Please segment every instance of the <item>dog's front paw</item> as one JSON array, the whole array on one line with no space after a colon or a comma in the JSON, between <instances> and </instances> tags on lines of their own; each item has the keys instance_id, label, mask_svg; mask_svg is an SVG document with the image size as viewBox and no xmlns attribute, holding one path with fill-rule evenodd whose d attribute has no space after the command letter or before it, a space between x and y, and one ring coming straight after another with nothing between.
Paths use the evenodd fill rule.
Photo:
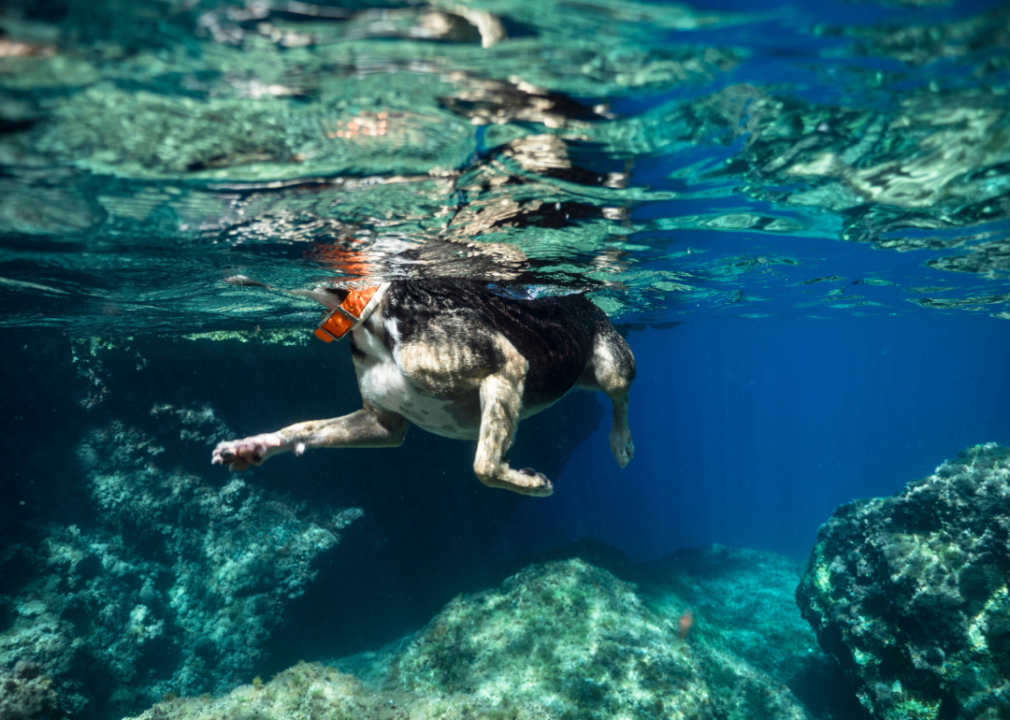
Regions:
<instances>
[{"instance_id":1,"label":"dog's front paw","mask_svg":"<svg viewBox=\"0 0 1010 720\"><path fill-rule=\"evenodd\" d=\"M242 471L253 465L258 466L262 464L266 458L284 449L287 444L285 438L278 433L267 433L238 440L221 442L217 445L212 454L212 464L221 464L233 471Z\"/></svg>"},{"instance_id":2,"label":"dog's front paw","mask_svg":"<svg viewBox=\"0 0 1010 720\"><path fill-rule=\"evenodd\" d=\"M610 439L611 450L614 456L621 468L625 468L634 456L634 446L630 431L626 428L619 430L616 428L611 432Z\"/></svg>"}]
</instances>

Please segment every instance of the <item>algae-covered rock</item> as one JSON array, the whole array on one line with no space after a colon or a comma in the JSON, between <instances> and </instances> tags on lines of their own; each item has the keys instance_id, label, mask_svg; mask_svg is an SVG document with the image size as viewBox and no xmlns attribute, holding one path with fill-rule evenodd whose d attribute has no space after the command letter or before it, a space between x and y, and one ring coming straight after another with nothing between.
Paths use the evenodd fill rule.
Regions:
<instances>
[{"instance_id":1,"label":"algae-covered rock","mask_svg":"<svg viewBox=\"0 0 1010 720\"><path fill-rule=\"evenodd\" d=\"M40 674L40 669L37 664L20 661L9 671L0 665L0 720L43 720L61 717L56 694L53 690L51 679Z\"/></svg>"},{"instance_id":2,"label":"algae-covered rock","mask_svg":"<svg viewBox=\"0 0 1010 720\"><path fill-rule=\"evenodd\" d=\"M383 671L385 685L431 693L460 691L477 694L497 706L507 698L544 702L557 711L611 717L646 707L665 718L666 704L677 707L677 717L709 717L711 697L691 648L667 619L648 611L631 586L579 559L531 567L508 579L500 589L453 601Z\"/></svg>"},{"instance_id":3,"label":"algae-covered rock","mask_svg":"<svg viewBox=\"0 0 1010 720\"><path fill-rule=\"evenodd\" d=\"M145 720L192 720L255 717L262 720L300 716L326 720L349 718L524 718L593 719L617 718L778 719L809 717L785 686L728 652L705 645L695 649L674 619L648 608L633 586L598 568L576 559L531 566L506 581L501 588L455 599L419 633L376 653L355 656L337 664L361 678L316 664L301 663L262 685L258 679L220 699L187 699L164 702L140 716Z\"/></svg>"},{"instance_id":4,"label":"algae-covered rock","mask_svg":"<svg viewBox=\"0 0 1010 720\"><path fill-rule=\"evenodd\" d=\"M288 603L300 595L317 574L317 558L338 544L341 530L362 516L360 508L347 508L328 517L286 500L236 478L221 487L190 473L163 467L163 449L150 437L117 421L106 427L91 429L77 450L95 515L85 526L49 527L39 531L41 543L16 543L0 549L0 666L32 667L46 677L44 689L22 678L0 679L0 697L9 684L23 699L17 707L39 707L39 712L81 713L89 704L110 705L106 712L132 712L169 692L224 691L248 676ZM182 439L205 446L223 425L209 409L197 410L162 405L152 412L167 424L177 421Z\"/></svg>"},{"instance_id":5,"label":"algae-covered rock","mask_svg":"<svg viewBox=\"0 0 1010 720\"><path fill-rule=\"evenodd\" d=\"M314 720L463 718L584 720L685 718L713 720L798 720L811 717L790 690L756 665L734 654L734 638L718 636L717 626L732 623L727 607L742 601L756 579L781 570L782 579L799 574L771 554L719 549L691 553L691 562L668 561L623 569L650 583L646 591L580 559L555 560L526 567L494 589L455 598L420 631L375 653L365 653L337 661L336 668L301 662L264 684L259 678L225 696L166 700L143 714L137 720L276 720L309 717ZM788 646L796 645L794 634L812 643L810 630L795 631L795 605L777 586L757 602L775 618L789 620L778 636ZM688 606L670 587L695 588L699 622L710 627L698 634L682 621ZM855 719L858 714L822 712L815 717ZM725 594L721 599L706 595L717 584ZM765 633L772 620L755 626L755 634ZM685 572L671 584L672 572ZM755 624L741 618L740 626Z\"/></svg>"},{"instance_id":6,"label":"algae-covered rock","mask_svg":"<svg viewBox=\"0 0 1010 720\"><path fill-rule=\"evenodd\" d=\"M709 643L693 644L679 622L688 604L667 596L667 613L651 608L633 586L579 559L532 565L504 582L501 588L455 599L418 634L377 654L355 657L338 663L378 691L406 691L436 696L457 694L476 699L499 712L515 706L538 707L554 718L807 718L806 712L787 687L731 652Z\"/></svg>"},{"instance_id":7,"label":"algae-covered rock","mask_svg":"<svg viewBox=\"0 0 1010 720\"><path fill-rule=\"evenodd\" d=\"M841 506L821 529L797 596L801 609L816 631L821 644L860 683L859 700L882 720L950 718L1001 718L1010 715L1010 603L1007 591L1007 573L1010 566L1010 450L992 443L963 450L956 460L945 462L929 478L911 483L894 497L857 501Z\"/></svg>"},{"instance_id":8,"label":"algae-covered rock","mask_svg":"<svg viewBox=\"0 0 1010 720\"><path fill-rule=\"evenodd\" d=\"M6 472L8 503L0 503L0 668L12 669L19 661L39 666L62 712L83 720L109 720L140 712L167 694L225 693L259 673L291 666L296 660L354 653L410 632L432 617L459 588L481 586L475 570L519 496L489 493L472 477L472 450L464 443L413 433L399 453L330 450L282 459L248 473L232 474L208 462L217 441L277 426L279 418L329 417L361 404L348 349L303 342L310 332L264 331L67 339L60 334L11 336L2 363L8 376L25 380L8 388L9 403L43 408L60 418L61 453L39 443L36 425L11 425L10 445L25 448L10 459ZM603 410L587 392L538 417L513 451L543 458L559 476L568 453L596 428ZM256 402L234 389L237 376L257 383ZM560 421L567 427L564 443L545 429ZM461 518L474 524L458 543ZM431 503L432 487L452 502Z\"/></svg>"},{"instance_id":9,"label":"algae-covered rock","mask_svg":"<svg viewBox=\"0 0 1010 720\"><path fill-rule=\"evenodd\" d=\"M258 677L223 697L206 696L165 700L138 716L134 720L365 720L474 720L478 718L489 720L538 720L549 716L542 704L507 701L502 707L493 707L483 698L470 694L433 695L398 691L379 691L368 688L353 676L317 663L300 663L264 683Z\"/></svg>"}]
</instances>

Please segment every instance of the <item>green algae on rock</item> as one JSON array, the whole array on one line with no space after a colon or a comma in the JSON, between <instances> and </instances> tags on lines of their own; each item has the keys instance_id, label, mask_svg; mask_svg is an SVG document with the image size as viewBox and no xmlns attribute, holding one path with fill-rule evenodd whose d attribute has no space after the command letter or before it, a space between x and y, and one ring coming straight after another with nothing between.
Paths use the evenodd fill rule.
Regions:
<instances>
[{"instance_id":1,"label":"green algae on rock","mask_svg":"<svg viewBox=\"0 0 1010 720\"><path fill-rule=\"evenodd\" d=\"M667 595L668 615L651 608L632 585L577 558L531 566L505 581L501 588L455 599L419 633L376 654L361 655L337 663L340 668L358 674L369 687L382 692L416 692L424 696L462 695L499 711L515 706L540 707L554 718L777 718L806 718L808 713L785 686L725 649L706 643L696 645L682 637L676 621L689 606Z\"/></svg>"},{"instance_id":2,"label":"green algae on rock","mask_svg":"<svg viewBox=\"0 0 1010 720\"><path fill-rule=\"evenodd\" d=\"M484 697L497 706L507 697L543 702L558 710L614 717L640 706L676 699L679 717L705 717L711 698L689 645L679 640L676 630L667 620L648 611L631 586L578 559L531 567L504 582L502 589L452 601L384 670L386 685L430 693L461 691Z\"/></svg>"},{"instance_id":3,"label":"green algae on rock","mask_svg":"<svg viewBox=\"0 0 1010 720\"><path fill-rule=\"evenodd\" d=\"M44 720L59 718L64 715L59 710L57 695L52 688L52 679L40 674L39 664L19 661L9 670L0 664L0 720Z\"/></svg>"},{"instance_id":4,"label":"green algae on rock","mask_svg":"<svg viewBox=\"0 0 1010 720\"><path fill-rule=\"evenodd\" d=\"M315 720L465 718L516 720L551 717L557 720L651 719L742 720L800 720L810 717L786 687L725 649L681 637L676 620L686 606L668 598L674 617L649 608L633 585L581 560L573 559L530 566L505 581L500 588L455 598L421 631L376 653L366 653L338 662L339 669L303 662L263 684L255 681L219 699L175 699L163 702L139 716L137 720L217 720L311 718Z\"/></svg>"},{"instance_id":5,"label":"green algae on rock","mask_svg":"<svg viewBox=\"0 0 1010 720\"><path fill-rule=\"evenodd\" d=\"M0 549L0 668L18 663L46 678L45 687L16 678L9 681L24 699L55 715L80 714L90 705L107 706L106 712L131 713L169 692L224 691L249 674L288 602L300 595L317 574L317 558L340 543L341 531L364 514L357 508L346 508L327 519L307 519L305 508L236 478L218 487L191 473L162 467L164 449L151 437L118 421L89 431L77 450L95 515L86 526L46 527L38 544L18 543ZM183 441L205 445L224 427L209 408L197 410L166 404L153 408L152 415L168 426L176 426ZM1 720L24 720L30 716L0 714Z\"/></svg>"},{"instance_id":6,"label":"green algae on rock","mask_svg":"<svg viewBox=\"0 0 1010 720\"><path fill-rule=\"evenodd\" d=\"M860 684L860 701L881 720L999 718L1010 714L1010 602L1007 595L1007 569L1010 559L1010 449L991 443L963 450L955 460L943 463L929 478L911 483L893 497L857 501L841 506L821 529L797 596L801 611L814 627L821 644Z\"/></svg>"},{"instance_id":7,"label":"green algae on rock","mask_svg":"<svg viewBox=\"0 0 1010 720\"><path fill-rule=\"evenodd\" d=\"M138 716L133 720L324 720L475 720L540 720L550 716L542 704L507 700L499 707L491 707L485 699L469 694L431 695L398 691L377 691L368 688L353 676L324 665L303 662L279 674L267 683L254 681L240 687L223 697L178 698L164 701Z\"/></svg>"}]
</instances>

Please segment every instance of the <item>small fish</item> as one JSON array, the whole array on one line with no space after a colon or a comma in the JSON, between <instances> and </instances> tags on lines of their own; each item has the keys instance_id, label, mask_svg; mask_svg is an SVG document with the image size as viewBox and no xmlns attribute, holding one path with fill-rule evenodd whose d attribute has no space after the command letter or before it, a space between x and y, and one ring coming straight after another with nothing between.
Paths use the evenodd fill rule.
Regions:
<instances>
[{"instance_id":1,"label":"small fish","mask_svg":"<svg viewBox=\"0 0 1010 720\"><path fill-rule=\"evenodd\" d=\"M680 638L683 639L687 636L694 623L693 614L691 610L685 610L678 620L678 633Z\"/></svg>"}]
</instances>

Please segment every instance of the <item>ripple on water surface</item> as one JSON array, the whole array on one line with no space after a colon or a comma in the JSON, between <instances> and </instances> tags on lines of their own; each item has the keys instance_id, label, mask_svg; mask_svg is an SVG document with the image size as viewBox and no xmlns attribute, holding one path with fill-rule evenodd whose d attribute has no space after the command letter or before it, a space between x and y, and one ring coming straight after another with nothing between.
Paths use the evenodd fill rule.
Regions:
<instances>
[{"instance_id":1,"label":"ripple on water surface","mask_svg":"<svg viewBox=\"0 0 1010 720\"><path fill-rule=\"evenodd\" d=\"M753 317L967 311L1009 316L1010 113L1007 109L1009 15L999 5L914 3L889 5L813 3L786 10L623 2L344 3L220 3L207 0L36 4L13 0L0 13L0 291L8 309L3 325L73 327L75 332L204 331L244 325L305 326L317 313L306 303L220 283L237 272L288 288L376 276L465 275L586 289L609 314L654 323L724 314Z\"/></svg>"}]
</instances>

